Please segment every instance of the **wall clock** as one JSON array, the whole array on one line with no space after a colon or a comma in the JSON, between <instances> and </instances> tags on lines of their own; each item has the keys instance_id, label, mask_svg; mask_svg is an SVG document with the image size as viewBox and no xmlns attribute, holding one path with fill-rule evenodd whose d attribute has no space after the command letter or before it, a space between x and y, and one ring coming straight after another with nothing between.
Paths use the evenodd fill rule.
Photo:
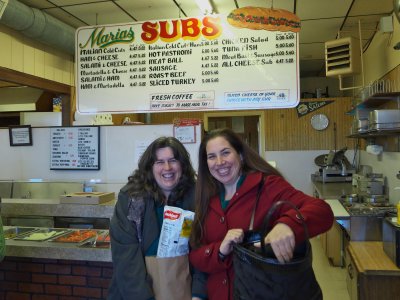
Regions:
<instances>
[{"instance_id":1,"label":"wall clock","mask_svg":"<svg viewBox=\"0 0 400 300\"><path fill-rule=\"evenodd\" d=\"M329 124L329 120L327 116L324 114L316 114L312 116L311 121L312 128L313 128L316 130L323 130L327 128Z\"/></svg>"}]
</instances>

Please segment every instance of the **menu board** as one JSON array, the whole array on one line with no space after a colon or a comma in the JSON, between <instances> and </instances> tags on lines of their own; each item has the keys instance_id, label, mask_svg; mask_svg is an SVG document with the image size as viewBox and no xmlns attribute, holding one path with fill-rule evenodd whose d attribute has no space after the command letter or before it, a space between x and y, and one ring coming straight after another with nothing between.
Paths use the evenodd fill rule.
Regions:
<instances>
[{"instance_id":1,"label":"menu board","mask_svg":"<svg viewBox=\"0 0 400 300\"><path fill-rule=\"evenodd\" d=\"M227 15L208 15L203 17L151 21L78 28L76 32L76 68L77 108L80 114L107 113L143 113L168 111L235 110L295 107L299 101L299 63L298 53L299 41L298 32L259 30L235 27L227 22Z\"/></svg>"},{"instance_id":2,"label":"menu board","mask_svg":"<svg viewBox=\"0 0 400 300\"><path fill-rule=\"evenodd\" d=\"M72 169L81 170L99 170L100 168L99 152L100 138L99 136L100 132L100 127L96 126L77 126L75 127L55 127L50 129L51 142L50 169L53 170L68 170Z\"/></svg>"}]
</instances>

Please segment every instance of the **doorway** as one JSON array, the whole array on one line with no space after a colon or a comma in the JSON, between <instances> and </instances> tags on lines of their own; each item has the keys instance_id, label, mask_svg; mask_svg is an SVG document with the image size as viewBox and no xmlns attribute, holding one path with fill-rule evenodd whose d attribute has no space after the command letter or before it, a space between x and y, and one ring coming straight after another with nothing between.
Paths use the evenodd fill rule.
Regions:
<instances>
[{"instance_id":1,"label":"doorway","mask_svg":"<svg viewBox=\"0 0 400 300\"><path fill-rule=\"evenodd\" d=\"M244 112L236 113L232 112L228 113L204 113L204 126L206 131L207 131L219 128L230 128L236 133L253 149L257 152L263 157L265 153L264 131L263 112Z\"/></svg>"}]
</instances>

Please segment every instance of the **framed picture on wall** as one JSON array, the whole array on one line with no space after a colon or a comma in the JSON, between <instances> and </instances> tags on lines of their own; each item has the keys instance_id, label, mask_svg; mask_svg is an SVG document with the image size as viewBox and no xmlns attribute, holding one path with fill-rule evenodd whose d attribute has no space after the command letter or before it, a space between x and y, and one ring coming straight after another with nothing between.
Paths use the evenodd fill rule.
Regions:
<instances>
[{"instance_id":1,"label":"framed picture on wall","mask_svg":"<svg viewBox=\"0 0 400 300\"><path fill-rule=\"evenodd\" d=\"M32 146L33 141L32 140L32 129L30 125L25 125L21 126L10 126L9 129L9 134L10 146Z\"/></svg>"}]
</instances>

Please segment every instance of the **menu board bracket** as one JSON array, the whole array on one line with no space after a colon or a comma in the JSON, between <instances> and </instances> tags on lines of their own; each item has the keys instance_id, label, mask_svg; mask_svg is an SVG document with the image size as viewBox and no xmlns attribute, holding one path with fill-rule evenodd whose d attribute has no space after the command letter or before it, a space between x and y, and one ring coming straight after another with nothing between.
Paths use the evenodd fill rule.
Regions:
<instances>
[{"instance_id":1,"label":"menu board bracket","mask_svg":"<svg viewBox=\"0 0 400 300\"><path fill-rule=\"evenodd\" d=\"M50 129L51 148L50 163L50 170L100 170L100 126L75 126L73 127L55 127Z\"/></svg>"}]
</instances>

